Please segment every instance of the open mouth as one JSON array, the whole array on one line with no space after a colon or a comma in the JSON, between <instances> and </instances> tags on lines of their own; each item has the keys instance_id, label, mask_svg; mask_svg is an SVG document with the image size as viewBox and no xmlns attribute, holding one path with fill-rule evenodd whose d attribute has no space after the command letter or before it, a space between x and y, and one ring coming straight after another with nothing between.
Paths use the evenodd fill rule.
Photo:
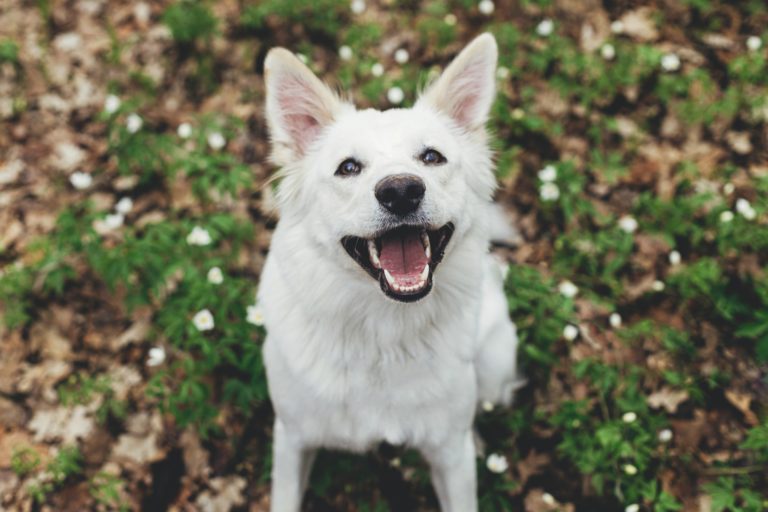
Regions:
<instances>
[{"instance_id":1,"label":"open mouth","mask_svg":"<svg viewBox=\"0 0 768 512\"><path fill-rule=\"evenodd\" d=\"M345 236L340 242L350 255L369 275L378 280L382 290L388 297L403 302L414 302L426 296L431 291L433 272L442 259L447 245L454 231L454 225L449 223L438 229L432 230L419 226L402 226L382 233L372 239L367 239L354 236Z\"/></svg>"}]
</instances>

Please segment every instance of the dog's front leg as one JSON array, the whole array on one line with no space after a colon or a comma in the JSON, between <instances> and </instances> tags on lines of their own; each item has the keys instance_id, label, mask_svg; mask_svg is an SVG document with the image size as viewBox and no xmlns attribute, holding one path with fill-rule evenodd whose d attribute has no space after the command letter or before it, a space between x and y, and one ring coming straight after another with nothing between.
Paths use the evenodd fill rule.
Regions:
<instances>
[{"instance_id":1,"label":"dog's front leg","mask_svg":"<svg viewBox=\"0 0 768 512\"><path fill-rule=\"evenodd\" d=\"M465 432L457 433L445 443L438 446L423 447L422 451L430 466L433 483L439 500L442 512L477 512L475 449L471 429Z\"/></svg>"},{"instance_id":2,"label":"dog's front leg","mask_svg":"<svg viewBox=\"0 0 768 512\"><path fill-rule=\"evenodd\" d=\"M274 430L271 505L271 512L300 512L303 496L309 477L316 450L308 449L301 441L299 437L286 428L279 418L276 418Z\"/></svg>"}]
</instances>

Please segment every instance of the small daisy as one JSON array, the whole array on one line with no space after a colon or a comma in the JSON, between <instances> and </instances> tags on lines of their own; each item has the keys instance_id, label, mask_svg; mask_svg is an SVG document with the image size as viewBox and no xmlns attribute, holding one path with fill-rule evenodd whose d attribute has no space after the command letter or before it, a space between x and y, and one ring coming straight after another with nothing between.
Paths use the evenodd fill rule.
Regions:
<instances>
[{"instance_id":1,"label":"small daisy","mask_svg":"<svg viewBox=\"0 0 768 512\"><path fill-rule=\"evenodd\" d=\"M735 186L734 184L729 182L730 183L726 183L723 187L723 192L725 195L729 195L733 194L735 190Z\"/></svg>"},{"instance_id":2,"label":"small daisy","mask_svg":"<svg viewBox=\"0 0 768 512\"><path fill-rule=\"evenodd\" d=\"M118 111L121 105L121 101L120 98L112 94L106 96L104 104L104 111L108 114L113 114Z\"/></svg>"},{"instance_id":3,"label":"small daisy","mask_svg":"<svg viewBox=\"0 0 768 512\"><path fill-rule=\"evenodd\" d=\"M661 62L661 66L663 70L669 72L673 72L679 70L681 66L681 60L676 54L672 53L667 53L662 57Z\"/></svg>"},{"instance_id":4,"label":"small daisy","mask_svg":"<svg viewBox=\"0 0 768 512\"><path fill-rule=\"evenodd\" d=\"M91 175L87 173L81 172L75 172L70 175L69 180L73 187L78 190L83 190L88 188L92 185L93 179Z\"/></svg>"},{"instance_id":5,"label":"small daisy","mask_svg":"<svg viewBox=\"0 0 768 512\"><path fill-rule=\"evenodd\" d=\"M185 122L180 124L177 128L177 134L180 138L185 139L189 138L192 134L192 128L190 124Z\"/></svg>"},{"instance_id":6,"label":"small daisy","mask_svg":"<svg viewBox=\"0 0 768 512\"><path fill-rule=\"evenodd\" d=\"M667 443L671 441L673 437L673 432L669 429L663 429L658 433L658 437L659 441L663 443Z\"/></svg>"},{"instance_id":7,"label":"small daisy","mask_svg":"<svg viewBox=\"0 0 768 512\"><path fill-rule=\"evenodd\" d=\"M733 212L729 210L725 210L720 213L719 218L720 222L723 223L728 223L732 222L735 216Z\"/></svg>"},{"instance_id":8,"label":"small daisy","mask_svg":"<svg viewBox=\"0 0 768 512\"><path fill-rule=\"evenodd\" d=\"M612 328L616 329L622 326L622 319L620 315L619 314L614 312L609 317L609 323Z\"/></svg>"},{"instance_id":9,"label":"small daisy","mask_svg":"<svg viewBox=\"0 0 768 512\"><path fill-rule=\"evenodd\" d=\"M495 408L493 403L487 400L482 402L482 407L483 411L488 412L492 412Z\"/></svg>"},{"instance_id":10,"label":"small daisy","mask_svg":"<svg viewBox=\"0 0 768 512\"><path fill-rule=\"evenodd\" d=\"M509 465L507 459L504 455L496 454L492 454L488 456L486 461L486 465L489 470L494 473L500 474L505 473L508 469Z\"/></svg>"},{"instance_id":11,"label":"small daisy","mask_svg":"<svg viewBox=\"0 0 768 512\"><path fill-rule=\"evenodd\" d=\"M399 86L394 86L387 91L387 98L390 103L396 105L401 103L404 99L404 91Z\"/></svg>"},{"instance_id":12,"label":"small daisy","mask_svg":"<svg viewBox=\"0 0 768 512\"><path fill-rule=\"evenodd\" d=\"M133 207L133 200L129 197L123 197L116 203L115 207L115 211L120 214L125 215L131 211Z\"/></svg>"},{"instance_id":13,"label":"small daisy","mask_svg":"<svg viewBox=\"0 0 768 512\"><path fill-rule=\"evenodd\" d=\"M188 235L186 240L189 245L206 246L211 244L212 240L211 236L207 230L199 226L195 226L192 230Z\"/></svg>"},{"instance_id":14,"label":"small daisy","mask_svg":"<svg viewBox=\"0 0 768 512\"><path fill-rule=\"evenodd\" d=\"M563 337L568 341L574 341L578 337L579 333L579 329L576 325L568 324L563 328Z\"/></svg>"},{"instance_id":15,"label":"small daisy","mask_svg":"<svg viewBox=\"0 0 768 512\"><path fill-rule=\"evenodd\" d=\"M510 69L504 66L500 66L497 68L496 75L497 79L502 80L506 80L510 75Z\"/></svg>"},{"instance_id":16,"label":"small daisy","mask_svg":"<svg viewBox=\"0 0 768 512\"><path fill-rule=\"evenodd\" d=\"M603 59L608 60L614 60L616 53L615 48L612 44L608 43L602 46L600 52Z\"/></svg>"},{"instance_id":17,"label":"small daisy","mask_svg":"<svg viewBox=\"0 0 768 512\"><path fill-rule=\"evenodd\" d=\"M552 20L547 18L543 20L538 24L536 28L536 32L539 36L543 37L547 37L552 34L554 28L554 24Z\"/></svg>"},{"instance_id":18,"label":"small daisy","mask_svg":"<svg viewBox=\"0 0 768 512\"><path fill-rule=\"evenodd\" d=\"M625 28L624 22L620 20L616 20L611 23L610 28L611 32L615 34L620 34L624 32Z\"/></svg>"},{"instance_id":19,"label":"small daisy","mask_svg":"<svg viewBox=\"0 0 768 512\"><path fill-rule=\"evenodd\" d=\"M743 198L739 198L736 202L735 207L736 211L743 216L746 220L753 220L756 216L756 212L751 205L749 201Z\"/></svg>"},{"instance_id":20,"label":"small daisy","mask_svg":"<svg viewBox=\"0 0 768 512\"><path fill-rule=\"evenodd\" d=\"M226 140L224 136L219 132L213 132L208 135L207 140L209 147L214 150L219 150L223 148L226 144Z\"/></svg>"},{"instance_id":21,"label":"small daisy","mask_svg":"<svg viewBox=\"0 0 768 512\"><path fill-rule=\"evenodd\" d=\"M247 312L246 321L256 326L264 326L264 320L262 311L258 303L248 306L247 307Z\"/></svg>"},{"instance_id":22,"label":"small daisy","mask_svg":"<svg viewBox=\"0 0 768 512\"><path fill-rule=\"evenodd\" d=\"M161 365L165 361L166 357L166 353L163 347L152 347L148 353L148 357L146 362L147 366L153 367Z\"/></svg>"},{"instance_id":23,"label":"small daisy","mask_svg":"<svg viewBox=\"0 0 768 512\"><path fill-rule=\"evenodd\" d=\"M203 309L195 314L192 320L195 327L200 331L206 331L211 330L215 327L213 315L208 309Z\"/></svg>"},{"instance_id":24,"label":"small daisy","mask_svg":"<svg viewBox=\"0 0 768 512\"><path fill-rule=\"evenodd\" d=\"M404 64L408 62L410 57L407 49L403 48L400 48L395 51L394 56L394 60L399 64Z\"/></svg>"},{"instance_id":25,"label":"small daisy","mask_svg":"<svg viewBox=\"0 0 768 512\"><path fill-rule=\"evenodd\" d=\"M481 0L478 5L479 12L484 15L489 16L493 13L495 9L495 3L491 0Z\"/></svg>"},{"instance_id":26,"label":"small daisy","mask_svg":"<svg viewBox=\"0 0 768 512\"><path fill-rule=\"evenodd\" d=\"M124 216L118 212L114 214L109 214L105 216L104 221L104 227L108 230L113 230L118 228L122 226L124 222Z\"/></svg>"},{"instance_id":27,"label":"small daisy","mask_svg":"<svg viewBox=\"0 0 768 512\"><path fill-rule=\"evenodd\" d=\"M634 412L628 412L623 414L622 419L623 422L629 424L635 422L637 419L637 414Z\"/></svg>"},{"instance_id":28,"label":"small daisy","mask_svg":"<svg viewBox=\"0 0 768 512\"><path fill-rule=\"evenodd\" d=\"M450 14L446 14L443 20L447 25L451 26L455 26L457 22L457 17L452 13L448 13Z\"/></svg>"},{"instance_id":29,"label":"small daisy","mask_svg":"<svg viewBox=\"0 0 768 512\"><path fill-rule=\"evenodd\" d=\"M339 48L339 57L343 60L347 61L351 59L353 56L353 51L350 46L344 45Z\"/></svg>"},{"instance_id":30,"label":"small daisy","mask_svg":"<svg viewBox=\"0 0 768 512\"><path fill-rule=\"evenodd\" d=\"M636 219L631 216L626 216L626 215L619 218L618 225L621 230L627 233L634 233L638 227L638 223Z\"/></svg>"},{"instance_id":31,"label":"small daisy","mask_svg":"<svg viewBox=\"0 0 768 512\"><path fill-rule=\"evenodd\" d=\"M525 116L525 111L520 108L516 108L512 110L511 115L512 119L517 120L522 120Z\"/></svg>"},{"instance_id":32,"label":"small daisy","mask_svg":"<svg viewBox=\"0 0 768 512\"><path fill-rule=\"evenodd\" d=\"M218 267L212 267L207 274L207 278L208 282L217 285L222 283L224 278L222 270Z\"/></svg>"},{"instance_id":33,"label":"small daisy","mask_svg":"<svg viewBox=\"0 0 768 512\"><path fill-rule=\"evenodd\" d=\"M371 70L371 74L376 77L379 77L383 75L385 70L384 71L384 67L381 63L377 62L372 65Z\"/></svg>"},{"instance_id":34,"label":"small daisy","mask_svg":"<svg viewBox=\"0 0 768 512\"><path fill-rule=\"evenodd\" d=\"M659 280L655 280L652 284L651 289L657 292L662 292L665 288L665 284L663 281Z\"/></svg>"},{"instance_id":35,"label":"small daisy","mask_svg":"<svg viewBox=\"0 0 768 512\"><path fill-rule=\"evenodd\" d=\"M639 512L640 508L641 507L637 504L630 504L625 508L625 512Z\"/></svg>"},{"instance_id":36,"label":"small daisy","mask_svg":"<svg viewBox=\"0 0 768 512\"><path fill-rule=\"evenodd\" d=\"M627 464L623 466L623 470L626 474L631 476L636 475L638 471L637 467L631 464Z\"/></svg>"},{"instance_id":37,"label":"small daisy","mask_svg":"<svg viewBox=\"0 0 768 512\"><path fill-rule=\"evenodd\" d=\"M557 171L555 167L551 164L544 167L543 169L539 170L537 174L539 179L543 182L554 182L557 177Z\"/></svg>"},{"instance_id":38,"label":"small daisy","mask_svg":"<svg viewBox=\"0 0 768 512\"><path fill-rule=\"evenodd\" d=\"M762 46L762 41L760 37L754 35L747 38L746 43L747 48L751 51L754 52L758 51Z\"/></svg>"},{"instance_id":39,"label":"small daisy","mask_svg":"<svg viewBox=\"0 0 768 512\"><path fill-rule=\"evenodd\" d=\"M544 201L556 201L560 196L560 192L559 187L554 183L548 182L542 184L540 188L540 198Z\"/></svg>"},{"instance_id":40,"label":"small daisy","mask_svg":"<svg viewBox=\"0 0 768 512\"><path fill-rule=\"evenodd\" d=\"M138 132L142 128L143 124L143 120L138 114L132 113L127 117L126 122L126 127L128 132L132 134Z\"/></svg>"},{"instance_id":41,"label":"small daisy","mask_svg":"<svg viewBox=\"0 0 768 512\"><path fill-rule=\"evenodd\" d=\"M366 9L366 4L364 0L352 0L350 7L351 11L355 14L362 14Z\"/></svg>"},{"instance_id":42,"label":"small daisy","mask_svg":"<svg viewBox=\"0 0 768 512\"><path fill-rule=\"evenodd\" d=\"M579 289L576 285L569 280L566 280L561 282L558 286L558 290L560 294L567 298L571 298L575 297L578 293Z\"/></svg>"},{"instance_id":43,"label":"small daisy","mask_svg":"<svg viewBox=\"0 0 768 512\"><path fill-rule=\"evenodd\" d=\"M676 250L674 250L669 253L668 259L669 257L669 263L673 266L679 265L680 264L682 259L680 253Z\"/></svg>"}]
</instances>

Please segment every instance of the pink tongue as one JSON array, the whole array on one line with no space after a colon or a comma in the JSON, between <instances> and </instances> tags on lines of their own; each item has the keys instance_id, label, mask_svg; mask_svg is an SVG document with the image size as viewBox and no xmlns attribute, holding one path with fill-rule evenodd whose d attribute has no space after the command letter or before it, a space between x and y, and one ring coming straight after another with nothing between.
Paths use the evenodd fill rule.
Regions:
<instances>
[{"instance_id":1,"label":"pink tongue","mask_svg":"<svg viewBox=\"0 0 768 512\"><path fill-rule=\"evenodd\" d=\"M428 262L422 242L419 230L413 229L402 229L385 235L381 240L381 248L379 257L382 268L388 270L399 285L411 286L419 283L421 273Z\"/></svg>"}]
</instances>

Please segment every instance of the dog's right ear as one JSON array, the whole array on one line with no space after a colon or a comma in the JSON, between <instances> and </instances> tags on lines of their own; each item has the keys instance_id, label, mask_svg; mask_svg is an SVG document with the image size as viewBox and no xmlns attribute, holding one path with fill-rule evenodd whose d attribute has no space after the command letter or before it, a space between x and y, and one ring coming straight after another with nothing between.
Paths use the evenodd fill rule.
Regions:
<instances>
[{"instance_id":1,"label":"dog's right ear","mask_svg":"<svg viewBox=\"0 0 768 512\"><path fill-rule=\"evenodd\" d=\"M273 48L267 55L265 62L266 104L266 115L271 135L273 147L273 159L280 165L286 165L303 157L308 149L321 133L322 129L332 122L343 105L337 96L324 84L292 53L282 48Z\"/></svg>"}]
</instances>

